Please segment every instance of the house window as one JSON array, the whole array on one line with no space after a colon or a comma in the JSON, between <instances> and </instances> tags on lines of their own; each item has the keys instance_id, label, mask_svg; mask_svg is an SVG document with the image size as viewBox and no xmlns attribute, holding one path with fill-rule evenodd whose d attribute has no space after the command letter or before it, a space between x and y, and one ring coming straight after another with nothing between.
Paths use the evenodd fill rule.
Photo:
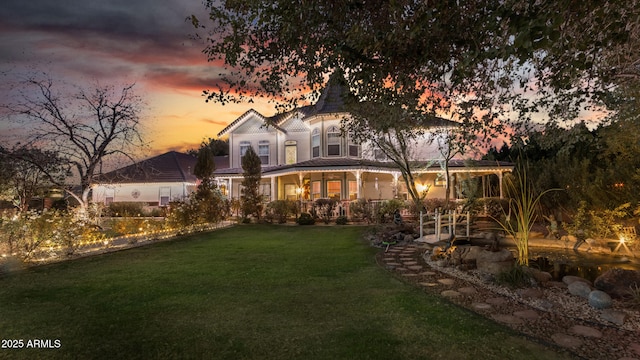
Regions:
<instances>
[{"instance_id":1,"label":"house window","mask_svg":"<svg viewBox=\"0 0 640 360\"><path fill-rule=\"evenodd\" d=\"M312 157L319 157L320 155L320 132L318 128L317 128L313 130L312 135Z\"/></svg>"},{"instance_id":2,"label":"house window","mask_svg":"<svg viewBox=\"0 0 640 360\"><path fill-rule=\"evenodd\" d=\"M381 161L385 161L388 160L388 159L385 153L380 149L374 149L374 156L375 160Z\"/></svg>"},{"instance_id":3,"label":"house window","mask_svg":"<svg viewBox=\"0 0 640 360\"><path fill-rule=\"evenodd\" d=\"M240 145L240 157L243 157L251 146L251 143L248 141L241 141L239 147Z\"/></svg>"},{"instance_id":4,"label":"house window","mask_svg":"<svg viewBox=\"0 0 640 360\"><path fill-rule=\"evenodd\" d=\"M360 146L354 142L352 138L350 136L349 139L348 152L350 157L359 157L360 155Z\"/></svg>"},{"instance_id":5,"label":"house window","mask_svg":"<svg viewBox=\"0 0 640 360\"><path fill-rule=\"evenodd\" d=\"M337 180L333 180L331 181L327 181L327 197L332 198L341 199L341 181Z\"/></svg>"},{"instance_id":6,"label":"house window","mask_svg":"<svg viewBox=\"0 0 640 360\"><path fill-rule=\"evenodd\" d=\"M270 201L271 195L271 184L269 183L261 183L260 186L260 190L259 188L260 193L263 197L263 201Z\"/></svg>"},{"instance_id":7,"label":"house window","mask_svg":"<svg viewBox=\"0 0 640 360\"><path fill-rule=\"evenodd\" d=\"M170 187L161 187L159 190L159 206L165 206L169 205L170 197Z\"/></svg>"},{"instance_id":8,"label":"house window","mask_svg":"<svg viewBox=\"0 0 640 360\"><path fill-rule=\"evenodd\" d=\"M105 205L108 206L114 202L114 197L112 196L108 196L106 197L105 198Z\"/></svg>"},{"instance_id":9,"label":"house window","mask_svg":"<svg viewBox=\"0 0 640 360\"><path fill-rule=\"evenodd\" d=\"M357 181L350 181L348 182L349 194L349 199L352 200L356 200L358 191Z\"/></svg>"},{"instance_id":10,"label":"house window","mask_svg":"<svg viewBox=\"0 0 640 360\"><path fill-rule=\"evenodd\" d=\"M286 200L297 200L298 196L297 190L297 186L294 184L285 184L284 187L285 196Z\"/></svg>"},{"instance_id":11,"label":"house window","mask_svg":"<svg viewBox=\"0 0 640 360\"><path fill-rule=\"evenodd\" d=\"M293 164L297 163L297 142L295 141L286 141L285 144L285 163L288 164Z\"/></svg>"},{"instance_id":12,"label":"house window","mask_svg":"<svg viewBox=\"0 0 640 360\"><path fill-rule=\"evenodd\" d=\"M331 126L327 131L327 156L341 156L341 134L339 128L336 126Z\"/></svg>"},{"instance_id":13,"label":"house window","mask_svg":"<svg viewBox=\"0 0 640 360\"><path fill-rule=\"evenodd\" d=\"M260 141L258 147L258 157L259 155L261 161L261 165L269 165L269 157L270 151L269 141Z\"/></svg>"},{"instance_id":14,"label":"house window","mask_svg":"<svg viewBox=\"0 0 640 360\"><path fill-rule=\"evenodd\" d=\"M312 199L314 200L320 198L321 198L321 182L319 181L314 181L311 183L311 187Z\"/></svg>"}]
</instances>

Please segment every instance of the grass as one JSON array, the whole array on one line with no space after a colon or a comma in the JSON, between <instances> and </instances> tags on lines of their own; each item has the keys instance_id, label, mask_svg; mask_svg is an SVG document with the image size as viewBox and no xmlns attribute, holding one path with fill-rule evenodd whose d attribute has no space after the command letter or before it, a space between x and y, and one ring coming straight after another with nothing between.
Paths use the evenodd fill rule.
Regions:
<instances>
[{"instance_id":1,"label":"grass","mask_svg":"<svg viewBox=\"0 0 640 360\"><path fill-rule=\"evenodd\" d=\"M477 359L546 359L563 358L552 350L517 335L506 328L402 282L375 264L375 250L360 240L361 227L319 227L247 225L115 253L35 268L0 279L0 339L39 339L60 340L59 349L0 349L0 358L121 359Z\"/></svg>"}]
</instances>

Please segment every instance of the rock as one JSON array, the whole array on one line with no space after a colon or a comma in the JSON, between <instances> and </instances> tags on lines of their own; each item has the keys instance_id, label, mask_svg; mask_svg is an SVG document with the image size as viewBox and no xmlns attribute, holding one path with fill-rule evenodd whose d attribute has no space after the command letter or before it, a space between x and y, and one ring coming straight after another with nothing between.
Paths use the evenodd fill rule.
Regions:
<instances>
[{"instance_id":1,"label":"rock","mask_svg":"<svg viewBox=\"0 0 640 360\"><path fill-rule=\"evenodd\" d=\"M557 344L563 347L571 348L575 348L581 346L582 344L582 340L573 336L561 333L557 333L552 335L552 340Z\"/></svg>"},{"instance_id":2,"label":"rock","mask_svg":"<svg viewBox=\"0 0 640 360\"><path fill-rule=\"evenodd\" d=\"M413 234L407 234L403 236L405 237L404 238L403 240L408 243L413 242L414 238Z\"/></svg>"},{"instance_id":3,"label":"rock","mask_svg":"<svg viewBox=\"0 0 640 360\"><path fill-rule=\"evenodd\" d=\"M543 297L544 295L542 291L538 289L534 288L525 288L523 289L517 289L516 292L519 295L524 298L530 299L533 298L538 299Z\"/></svg>"},{"instance_id":4,"label":"rock","mask_svg":"<svg viewBox=\"0 0 640 360\"><path fill-rule=\"evenodd\" d=\"M589 293L588 297L589 305L597 309L604 309L612 307L612 298L606 293L602 291L598 290L594 290Z\"/></svg>"},{"instance_id":5,"label":"rock","mask_svg":"<svg viewBox=\"0 0 640 360\"><path fill-rule=\"evenodd\" d=\"M543 284L548 282L552 280L553 277L550 273L538 270L538 269L528 267L524 267L524 268L532 277L538 284Z\"/></svg>"},{"instance_id":6,"label":"rock","mask_svg":"<svg viewBox=\"0 0 640 360\"><path fill-rule=\"evenodd\" d=\"M581 281L575 281L568 285L568 289L570 294L577 296L579 296L585 299L588 299L590 294L592 290L590 286L586 283Z\"/></svg>"},{"instance_id":7,"label":"rock","mask_svg":"<svg viewBox=\"0 0 640 360\"><path fill-rule=\"evenodd\" d=\"M624 324L627 315L623 312L617 311L610 309L605 309L600 314L601 318L607 321L620 326Z\"/></svg>"},{"instance_id":8,"label":"rock","mask_svg":"<svg viewBox=\"0 0 640 360\"><path fill-rule=\"evenodd\" d=\"M513 267L514 261L513 254L509 250L503 249L495 252L483 250L479 252L476 261L476 266L479 271L496 275L502 272L509 271Z\"/></svg>"},{"instance_id":9,"label":"rock","mask_svg":"<svg viewBox=\"0 0 640 360\"><path fill-rule=\"evenodd\" d=\"M631 287L640 287L640 271L617 268L614 268L607 271L594 280L594 285L596 289L603 291L615 298L626 298L631 296Z\"/></svg>"},{"instance_id":10,"label":"rock","mask_svg":"<svg viewBox=\"0 0 640 360\"><path fill-rule=\"evenodd\" d=\"M601 331L597 329L591 327L580 325L573 325L569 330L571 333L582 336L587 337L597 338L601 338L603 335Z\"/></svg>"},{"instance_id":11,"label":"rock","mask_svg":"<svg viewBox=\"0 0 640 360\"><path fill-rule=\"evenodd\" d=\"M562 282L566 284L567 285L569 285L574 282L579 281L584 282L590 285L592 284L587 280L581 277L575 276L567 275L562 278Z\"/></svg>"}]
</instances>

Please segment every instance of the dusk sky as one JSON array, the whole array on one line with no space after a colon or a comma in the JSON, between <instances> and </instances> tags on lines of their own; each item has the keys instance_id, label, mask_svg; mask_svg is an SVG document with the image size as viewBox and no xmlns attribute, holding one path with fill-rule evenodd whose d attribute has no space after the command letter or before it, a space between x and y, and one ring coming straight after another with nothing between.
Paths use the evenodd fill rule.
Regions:
<instances>
[{"instance_id":1,"label":"dusk sky","mask_svg":"<svg viewBox=\"0 0 640 360\"><path fill-rule=\"evenodd\" d=\"M252 107L268 116L274 113L274 105L261 102L223 106L205 102L202 91L214 84L221 69L212 63L208 63L202 51L204 44L190 40L189 35L195 31L190 23L184 20L191 14L203 14L205 10L201 0L29 0L5 0L0 8L0 100L4 102L9 96L8 85L34 71L44 71L54 79L62 79L70 84L90 87L97 82L101 85L113 85L117 88L135 82L135 90L146 102L149 108L144 112L145 140L150 141L153 153L194 148L206 137L213 137L229 123ZM0 123L0 137L15 133L14 124Z\"/></svg>"}]
</instances>

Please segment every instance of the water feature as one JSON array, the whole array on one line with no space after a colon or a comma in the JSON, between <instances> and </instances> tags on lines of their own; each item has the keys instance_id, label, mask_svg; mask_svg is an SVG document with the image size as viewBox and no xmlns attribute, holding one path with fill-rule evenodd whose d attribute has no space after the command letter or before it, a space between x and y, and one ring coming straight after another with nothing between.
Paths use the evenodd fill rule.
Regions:
<instances>
[{"instance_id":1,"label":"water feature","mask_svg":"<svg viewBox=\"0 0 640 360\"><path fill-rule=\"evenodd\" d=\"M634 270L640 270L640 259L629 256L617 256L606 254L589 253L582 251L577 252L569 249L529 248L530 266L551 273L554 279L560 281L564 275L575 275L593 281L600 275L610 269L615 268L620 268Z\"/></svg>"}]
</instances>

